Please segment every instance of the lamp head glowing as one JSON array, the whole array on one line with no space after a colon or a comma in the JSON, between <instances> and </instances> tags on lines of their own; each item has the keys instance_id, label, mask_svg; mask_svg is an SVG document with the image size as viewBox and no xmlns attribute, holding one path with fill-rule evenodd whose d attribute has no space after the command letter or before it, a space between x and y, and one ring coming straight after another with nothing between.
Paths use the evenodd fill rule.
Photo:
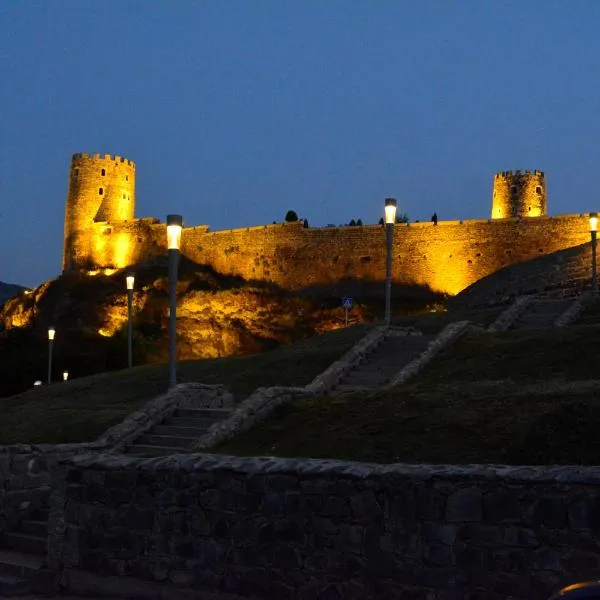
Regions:
<instances>
[{"instance_id":1,"label":"lamp head glowing","mask_svg":"<svg viewBox=\"0 0 600 600\"><path fill-rule=\"evenodd\" d=\"M68 371L64 371L63 374L63 381L67 381L69 377L69 373Z\"/></svg>"},{"instance_id":2,"label":"lamp head glowing","mask_svg":"<svg viewBox=\"0 0 600 600\"><path fill-rule=\"evenodd\" d=\"M183 224L182 215L167 215L167 233L168 249L171 250L172 249L179 250L180 246L181 236L181 232Z\"/></svg>"},{"instance_id":3,"label":"lamp head glowing","mask_svg":"<svg viewBox=\"0 0 600 600\"><path fill-rule=\"evenodd\" d=\"M50 341L54 340L55 336L55 329L51 327L51 328L48 329L48 338Z\"/></svg>"},{"instance_id":4,"label":"lamp head glowing","mask_svg":"<svg viewBox=\"0 0 600 600\"><path fill-rule=\"evenodd\" d=\"M595 212L591 212L590 214L589 212L589 217L590 231L594 232L597 231L598 220L597 213Z\"/></svg>"},{"instance_id":5,"label":"lamp head glowing","mask_svg":"<svg viewBox=\"0 0 600 600\"><path fill-rule=\"evenodd\" d=\"M385 198L385 220L386 224L394 224L396 220L397 201L393 198Z\"/></svg>"},{"instance_id":6,"label":"lamp head glowing","mask_svg":"<svg viewBox=\"0 0 600 600\"><path fill-rule=\"evenodd\" d=\"M132 274L126 276L126 284L127 290L133 290L134 288L135 276Z\"/></svg>"}]
</instances>

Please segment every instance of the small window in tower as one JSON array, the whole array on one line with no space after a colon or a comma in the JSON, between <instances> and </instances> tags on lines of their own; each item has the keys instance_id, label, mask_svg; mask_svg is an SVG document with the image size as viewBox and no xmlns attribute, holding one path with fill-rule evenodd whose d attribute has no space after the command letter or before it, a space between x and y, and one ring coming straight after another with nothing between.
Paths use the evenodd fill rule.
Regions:
<instances>
[{"instance_id":1,"label":"small window in tower","mask_svg":"<svg viewBox=\"0 0 600 600\"><path fill-rule=\"evenodd\" d=\"M123 193L123 199L126 199L126 195L127 194Z\"/></svg>"},{"instance_id":2,"label":"small window in tower","mask_svg":"<svg viewBox=\"0 0 600 600\"><path fill-rule=\"evenodd\" d=\"M126 175L126 181L130 180L128 179L128 175Z\"/></svg>"},{"instance_id":3,"label":"small window in tower","mask_svg":"<svg viewBox=\"0 0 600 600\"><path fill-rule=\"evenodd\" d=\"M513 195L517 193L517 187L515 186L511 186L511 194L513 194Z\"/></svg>"},{"instance_id":4,"label":"small window in tower","mask_svg":"<svg viewBox=\"0 0 600 600\"><path fill-rule=\"evenodd\" d=\"M74 177L77 178L79 174L79 168L75 168L74 171Z\"/></svg>"},{"instance_id":5,"label":"small window in tower","mask_svg":"<svg viewBox=\"0 0 600 600\"><path fill-rule=\"evenodd\" d=\"M101 171L101 175L104 176L105 176L106 172L104 168L102 168Z\"/></svg>"},{"instance_id":6,"label":"small window in tower","mask_svg":"<svg viewBox=\"0 0 600 600\"><path fill-rule=\"evenodd\" d=\"M99 189L99 195L103 195L103 189L101 186Z\"/></svg>"},{"instance_id":7,"label":"small window in tower","mask_svg":"<svg viewBox=\"0 0 600 600\"><path fill-rule=\"evenodd\" d=\"M536 186L536 193L537 195L541 195L542 194L542 190L541 186Z\"/></svg>"}]
</instances>

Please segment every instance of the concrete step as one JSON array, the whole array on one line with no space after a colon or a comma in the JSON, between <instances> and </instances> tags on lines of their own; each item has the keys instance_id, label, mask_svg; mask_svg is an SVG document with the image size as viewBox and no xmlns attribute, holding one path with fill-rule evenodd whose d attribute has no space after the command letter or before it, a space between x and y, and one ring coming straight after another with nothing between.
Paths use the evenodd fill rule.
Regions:
<instances>
[{"instance_id":1,"label":"concrete step","mask_svg":"<svg viewBox=\"0 0 600 600\"><path fill-rule=\"evenodd\" d=\"M187 417L173 416L165 419L160 425L163 425L179 427L187 427L207 429L208 428L215 423L224 420L220 418L197 418Z\"/></svg>"},{"instance_id":2,"label":"concrete step","mask_svg":"<svg viewBox=\"0 0 600 600\"><path fill-rule=\"evenodd\" d=\"M23 578L27 579L36 575L42 567L44 563L44 559L38 556L20 553L12 550L0 549L0 574L13 576L17 578Z\"/></svg>"},{"instance_id":3,"label":"concrete step","mask_svg":"<svg viewBox=\"0 0 600 600\"><path fill-rule=\"evenodd\" d=\"M40 537L46 537L48 529L48 521L41 521L28 519L21 522L20 527L21 532L29 534Z\"/></svg>"},{"instance_id":4,"label":"concrete step","mask_svg":"<svg viewBox=\"0 0 600 600\"><path fill-rule=\"evenodd\" d=\"M164 435L182 437L189 437L198 438L205 434L208 428L209 427L188 427L165 425L161 424L153 427L149 432L150 435Z\"/></svg>"},{"instance_id":5,"label":"concrete step","mask_svg":"<svg viewBox=\"0 0 600 600\"><path fill-rule=\"evenodd\" d=\"M207 408L203 408L201 409L177 409L174 414L174 416L180 417L180 416L196 418L212 418L221 419L226 417L231 413L231 409Z\"/></svg>"},{"instance_id":6,"label":"concrete step","mask_svg":"<svg viewBox=\"0 0 600 600\"><path fill-rule=\"evenodd\" d=\"M198 438L192 437L185 437L169 436L149 434L142 435L134 441L134 445L161 446L184 449L188 448Z\"/></svg>"},{"instance_id":7,"label":"concrete step","mask_svg":"<svg viewBox=\"0 0 600 600\"><path fill-rule=\"evenodd\" d=\"M6 598L22 596L30 593L33 591L31 583L27 579L23 579L13 575L4 574L0 574L0 598Z\"/></svg>"},{"instance_id":8,"label":"concrete step","mask_svg":"<svg viewBox=\"0 0 600 600\"><path fill-rule=\"evenodd\" d=\"M152 457L172 455L183 453L184 449L180 447L171 447L136 444L129 446L125 449L125 453L133 456Z\"/></svg>"},{"instance_id":9,"label":"concrete step","mask_svg":"<svg viewBox=\"0 0 600 600\"><path fill-rule=\"evenodd\" d=\"M36 510L28 516L29 520L39 521L47 523L49 520L49 510L46 508L42 508Z\"/></svg>"},{"instance_id":10,"label":"concrete step","mask_svg":"<svg viewBox=\"0 0 600 600\"><path fill-rule=\"evenodd\" d=\"M5 532L0 537L0 547L26 554L41 556L45 557L47 552L47 537L20 532Z\"/></svg>"}]
</instances>

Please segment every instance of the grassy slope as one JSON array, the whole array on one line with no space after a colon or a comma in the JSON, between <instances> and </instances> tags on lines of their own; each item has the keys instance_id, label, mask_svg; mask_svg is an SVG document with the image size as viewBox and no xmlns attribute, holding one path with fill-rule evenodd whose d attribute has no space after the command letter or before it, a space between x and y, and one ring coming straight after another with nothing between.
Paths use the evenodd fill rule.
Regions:
<instances>
[{"instance_id":1,"label":"grassy slope","mask_svg":"<svg viewBox=\"0 0 600 600\"><path fill-rule=\"evenodd\" d=\"M384 462L485 463L541 464L554 463L599 464L600 456L600 439L597 432L600 421L600 380L596 380L598 371L596 350L600 336L600 326L580 326L562 330L547 330L468 337L460 341L431 364L414 382L374 396L350 395L344 397L304 399L282 408L263 425L217 448L222 452L236 454L272 454L282 456L308 456Z\"/></svg>"},{"instance_id":2,"label":"grassy slope","mask_svg":"<svg viewBox=\"0 0 600 600\"><path fill-rule=\"evenodd\" d=\"M0 400L0 444L25 443L54 443L90 441L155 396L166 391L167 369L165 365L149 365L128 370L106 373L41 387ZM260 354L219 359L181 362L178 366L179 380L226 384L233 391L238 401L258 387L272 385L305 385L345 352L369 330L370 326L360 325L327 333L297 344Z\"/></svg>"}]
</instances>

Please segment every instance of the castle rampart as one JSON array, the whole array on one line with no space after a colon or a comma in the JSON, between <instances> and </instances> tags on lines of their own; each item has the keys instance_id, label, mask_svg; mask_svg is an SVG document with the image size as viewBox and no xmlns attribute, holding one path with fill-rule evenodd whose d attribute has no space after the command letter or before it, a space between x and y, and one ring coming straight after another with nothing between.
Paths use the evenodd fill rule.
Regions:
<instances>
[{"instance_id":1,"label":"castle rampart","mask_svg":"<svg viewBox=\"0 0 600 600\"><path fill-rule=\"evenodd\" d=\"M219 272L244 278L272 282L286 289L300 289L311 285L334 284L344 280L383 281L385 273L385 229L380 225L315 228L305 228L302 222L264 225L212 232L204 225L184 228L182 235L182 253L193 261L210 266ZM535 218L523 218L523 214L487 219L399 224L395 226L393 276L395 284L427 286L437 292L456 294L478 280L504 267L588 242L589 230L587 215L580 214L545 217L545 201L536 208L544 214ZM96 269L101 268L122 268L167 252L165 224L153 218L133 219L135 165L122 159L92 157L81 153L73 158L65 224L65 245L64 268ZM114 180L118 185L126 173L131 177L131 204L108 203L103 210L94 192L99 181ZM523 173L522 196L525 200L538 183L545 183L543 172ZM499 189L518 177L515 173L498 173L494 180ZM75 168L83 169L85 186L73 182ZM106 175L98 174L98 168L116 164L121 166L106 171Z\"/></svg>"}]
</instances>

